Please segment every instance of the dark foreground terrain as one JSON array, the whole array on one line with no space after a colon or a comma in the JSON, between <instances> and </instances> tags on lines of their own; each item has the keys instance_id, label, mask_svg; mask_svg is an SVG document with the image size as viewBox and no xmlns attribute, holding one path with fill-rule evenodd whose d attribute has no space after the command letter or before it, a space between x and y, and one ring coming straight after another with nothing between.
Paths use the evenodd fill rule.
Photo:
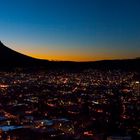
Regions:
<instances>
[{"instance_id":1,"label":"dark foreground terrain","mask_svg":"<svg viewBox=\"0 0 140 140\"><path fill-rule=\"evenodd\" d=\"M0 136L2 140L67 140L65 139L72 140L140 140L140 79L139 72L132 71L112 70L102 70L88 69L77 72L73 72L49 70L27 72L18 70L19 71L7 72L0 72Z\"/></svg>"}]
</instances>

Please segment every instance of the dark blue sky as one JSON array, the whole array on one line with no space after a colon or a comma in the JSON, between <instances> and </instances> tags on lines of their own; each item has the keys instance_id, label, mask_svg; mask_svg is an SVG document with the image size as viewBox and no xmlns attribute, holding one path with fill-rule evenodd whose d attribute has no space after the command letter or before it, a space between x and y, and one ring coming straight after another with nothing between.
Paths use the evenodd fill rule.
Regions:
<instances>
[{"instance_id":1,"label":"dark blue sky","mask_svg":"<svg viewBox=\"0 0 140 140\"><path fill-rule=\"evenodd\" d=\"M41 58L57 60L74 60L79 61L107 59L126 58L131 58L140 56L140 0L0 0L0 39L7 45L16 50L27 54L33 56Z\"/></svg>"}]
</instances>

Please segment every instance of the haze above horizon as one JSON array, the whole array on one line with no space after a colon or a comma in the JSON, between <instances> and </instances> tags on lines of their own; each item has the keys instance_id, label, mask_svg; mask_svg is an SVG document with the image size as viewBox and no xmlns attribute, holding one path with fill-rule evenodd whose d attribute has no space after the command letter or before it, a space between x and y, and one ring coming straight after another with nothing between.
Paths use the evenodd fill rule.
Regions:
<instances>
[{"instance_id":1,"label":"haze above horizon","mask_svg":"<svg viewBox=\"0 0 140 140\"><path fill-rule=\"evenodd\" d=\"M91 61L107 59L118 59L133 58L140 57L140 1L138 0L81 0L19 0L6 0L4 1L0 0L0 39L6 46L10 47L15 50L30 56L43 59L56 60L81 61Z\"/></svg>"}]
</instances>

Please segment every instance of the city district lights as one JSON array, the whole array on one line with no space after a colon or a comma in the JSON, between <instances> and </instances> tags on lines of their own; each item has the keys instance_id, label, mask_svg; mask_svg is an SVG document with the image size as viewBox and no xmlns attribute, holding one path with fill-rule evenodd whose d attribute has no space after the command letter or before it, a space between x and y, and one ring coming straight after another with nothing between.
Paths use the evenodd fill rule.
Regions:
<instances>
[{"instance_id":1,"label":"city district lights","mask_svg":"<svg viewBox=\"0 0 140 140\"><path fill-rule=\"evenodd\" d=\"M138 81L135 82L136 84L140 84L140 82Z\"/></svg>"}]
</instances>

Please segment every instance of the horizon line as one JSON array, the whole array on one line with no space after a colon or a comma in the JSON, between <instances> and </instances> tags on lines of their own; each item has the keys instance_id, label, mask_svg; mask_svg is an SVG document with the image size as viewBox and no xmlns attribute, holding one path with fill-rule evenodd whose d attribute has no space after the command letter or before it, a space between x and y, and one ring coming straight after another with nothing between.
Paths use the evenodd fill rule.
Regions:
<instances>
[{"instance_id":1,"label":"horizon line","mask_svg":"<svg viewBox=\"0 0 140 140\"><path fill-rule=\"evenodd\" d=\"M28 57L32 57L31 58L45 61L56 62L74 62L81 63L79 62L83 63L90 62L88 63L93 62L108 61L112 61L127 60L140 59L140 56L128 58L113 58L103 59L89 60L68 60L56 59L42 58L32 55L21 52L13 49L9 47L5 46L5 45L0 39L0 44L2 44L6 47L16 52L26 56Z\"/></svg>"}]
</instances>

